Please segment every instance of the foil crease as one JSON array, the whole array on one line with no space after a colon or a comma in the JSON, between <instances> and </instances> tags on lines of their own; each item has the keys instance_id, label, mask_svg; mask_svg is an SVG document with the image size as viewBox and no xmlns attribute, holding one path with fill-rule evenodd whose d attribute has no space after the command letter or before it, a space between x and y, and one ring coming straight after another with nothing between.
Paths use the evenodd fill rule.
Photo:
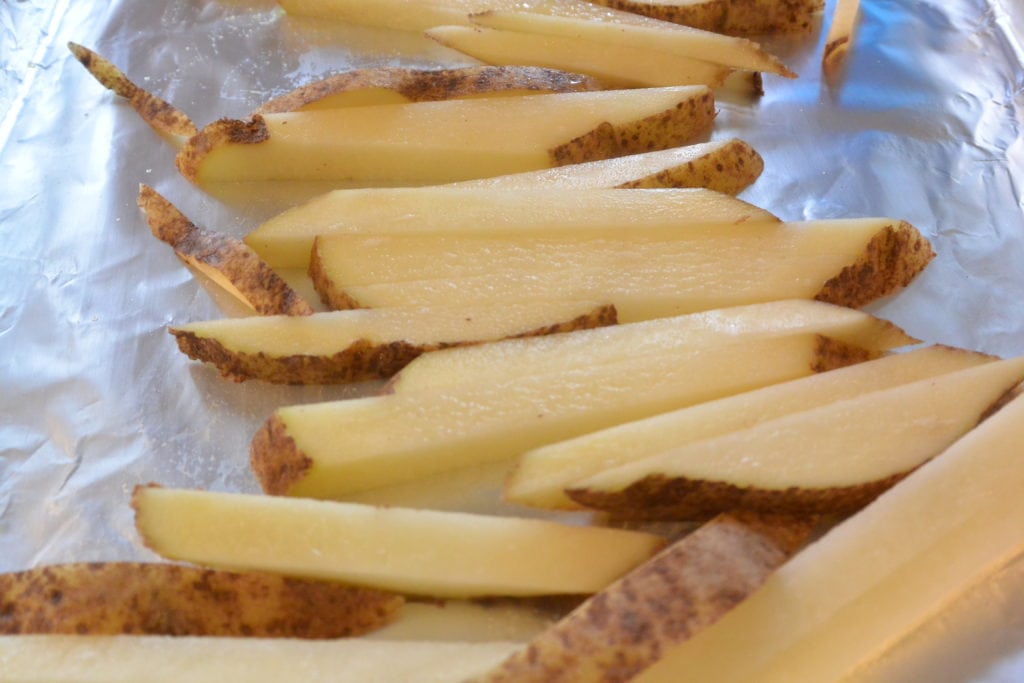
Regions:
<instances>
[{"instance_id":1,"label":"foil crease","mask_svg":"<svg viewBox=\"0 0 1024 683\"><path fill-rule=\"evenodd\" d=\"M166 326L225 314L166 247L152 239L134 202L139 182L151 184L199 223L239 235L295 197L236 187L205 195L175 174L172 150L129 107L99 86L64 49L69 39L91 47L123 68L136 82L185 110L200 125L223 116L243 116L268 98L336 70L379 65L440 66L468 61L417 36L288 18L271 1L86 2L22 0L0 4L0 572L65 561L155 559L136 540L129 503L133 485L153 481L169 486L256 492L247 464L248 441L257 427L277 406L357 395L366 387L286 387L230 384L178 354ZM765 156L767 170L742 197L787 219L888 215L912 221L934 244L939 257L905 292L871 309L923 339L1007 356L1024 353L1024 9L1017 0L873 0L862 3L859 26L843 80L836 89L823 84L818 63L825 31L764 41L801 75L795 82L767 76L765 97L753 103L721 101L713 138L742 137ZM989 683L1024 680L1024 562L1004 568L857 676L858 681L945 681ZM490 504L479 495L465 495L453 506L487 510Z\"/></svg>"}]
</instances>

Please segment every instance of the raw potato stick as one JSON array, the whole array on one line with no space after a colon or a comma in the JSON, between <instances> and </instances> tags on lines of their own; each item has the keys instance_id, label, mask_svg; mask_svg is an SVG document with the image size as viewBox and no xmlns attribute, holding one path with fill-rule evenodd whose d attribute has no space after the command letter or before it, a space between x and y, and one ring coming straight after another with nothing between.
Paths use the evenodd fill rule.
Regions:
<instances>
[{"instance_id":1,"label":"raw potato stick","mask_svg":"<svg viewBox=\"0 0 1024 683\"><path fill-rule=\"evenodd\" d=\"M169 137L178 147L199 131L187 115L173 106L139 87L125 76L116 66L91 50L72 42L67 45L75 57L103 86L129 101L130 105L137 111L141 118L157 132Z\"/></svg>"},{"instance_id":2,"label":"raw potato stick","mask_svg":"<svg viewBox=\"0 0 1024 683\"><path fill-rule=\"evenodd\" d=\"M486 674L472 678L466 683L624 683L659 659L663 653L709 626L762 585L769 575L804 544L814 524L811 519L797 520L778 516L737 513L720 515L603 590Z\"/></svg>"},{"instance_id":3,"label":"raw potato stick","mask_svg":"<svg viewBox=\"0 0 1024 683\"><path fill-rule=\"evenodd\" d=\"M309 180L386 181L396 183L438 183L494 176L669 148L688 143L710 129L715 113L712 93L703 85L633 90L563 93L502 98L481 98L257 115L248 121L223 119L206 127L180 150L176 160L179 171L192 182L255 180Z\"/></svg>"},{"instance_id":4,"label":"raw potato stick","mask_svg":"<svg viewBox=\"0 0 1024 683\"><path fill-rule=\"evenodd\" d=\"M270 574L224 572L177 565L114 562L47 566L14 573L0 574L0 634L75 634L106 635L123 634L281 637L286 638L335 638L364 634L386 623L396 616L403 603L401 596L334 583L284 578ZM0 679L7 672L0 666Z\"/></svg>"},{"instance_id":5,"label":"raw potato stick","mask_svg":"<svg viewBox=\"0 0 1024 683\"><path fill-rule=\"evenodd\" d=\"M598 90L602 85L585 75L553 69L516 65L506 66L480 66L446 69L414 69L397 67L364 68L334 75L311 83L274 98L257 108L254 113L266 114L350 106L445 100L486 95L497 96Z\"/></svg>"},{"instance_id":6,"label":"raw potato stick","mask_svg":"<svg viewBox=\"0 0 1024 683\"><path fill-rule=\"evenodd\" d=\"M836 82L845 63L847 54L849 50L859 9L859 0L837 0L834 10L831 25L826 40L822 60L822 67L826 80L831 83Z\"/></svg>"},{"instance_id":7,"label":"raw potato stick","mask_svg":"<svg viewBox=\"0 0 1024 683\"><path fill-rule=\"evenodd\" d=\"M259 379L276 383L325 384L388 378L424 352L508 338L552 334L616 323L615 307L592 302L553 301L484 308L428 309L366 309L320 313L307 316L268 316L200 322L169 328L181 351L191 358L214 364L225 378L236 381Z\"/></svg>"},{"instance_id":8,"label":"raw potato stick","mask_svg":"<svg viewBox=\"0 0 1024 683\"><path fill-rule=\"evenodd\" d=\"M686 25L704 30L738 36L809 31L814 17L824 6L824 0L592 0L596 4L644 15L652 18Z\"/></svg>"},{"instance_id":9,"label":"raw potato stick","mask_svg":"<svg viewBox=\"0 0 1024 683\"><path fill-rule=\"evenodd\" d=\"M570 484L566 494L580 504L625 517L644 519L703 519L726 510L743 509L801 514L851 514L966 434L1010 390L1024 379L1024 357L993 362L861 395L766 421L754 426L676 448L606 470Z\"/></svg>"},{"instance_id":10,"label":"raw potato stick","mask_svg":"<svg viewBox=\"0 0 1024 683\"><path fill-rule=\"evenodd\" d=\"M288 315L305 316L313 313L312 307L246 245L241 240L205 229L191 222L168 201L149 186L141 185L137 203L144 212L150 228L155 237L171 246L182 261L210 277L214 282L261 315Z\"/></svg>"}]
</instances>

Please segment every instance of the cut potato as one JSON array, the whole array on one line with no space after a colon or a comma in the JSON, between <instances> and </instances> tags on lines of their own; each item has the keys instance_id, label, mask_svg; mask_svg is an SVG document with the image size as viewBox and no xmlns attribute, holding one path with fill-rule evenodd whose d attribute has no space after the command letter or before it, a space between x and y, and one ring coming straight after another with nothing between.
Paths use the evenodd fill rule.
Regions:
<instances>
[{"instance_id":1,"label":"cut potato","mask_svg":"<svg viewBox=\"0 0 1024 683\"><path fill-rule=\"evenodd\" d=\"M479 96L501 96L599 90L602 86L591 78L578 73L567 73L560 70L515 65L511 66L481 66L445 69L412 69L400 67L368 68L337 74L301 87L270 100L258 108L255 113L264 114L426 101L436 101Z\"/></svg>"},{"instance_id":2,"label":"cut potato","mask_svg":"<svg viewBox=\"0 0 1024 683\"><path fill-rule=\"evenodd\" d=\"M591 0L597 4L650 17L655 19L682 24L709 31L739 36L777 33L809 31L816 13L820 12L824 5L824 0Z\"/></svg>"},{"instance_id":3,"label":"cut potato","mask_svg":"<svg viewBox=\"0 0 1024 683\"><path fill-rule=\"evenodd\" d=\"M260 115L247 122L225 119L210 125L189 141L178 154L177 165L182 174L192 182L291 179L437 183L493 176L674 147L689 142L709 129L715 113L711 92L701 85L619 91L579 92L504 98L482 98Z\"/></svg>"},{"instance_id":4,"label":"cut potato","mask_svg":"<svg viewBox=\"0 0 1024 683\"><path fill-rule=\"evenodd\" d=\"M255 312L265 315L288 315L301 316L313 314L313 308L248 247L240 240L199 227L190 221L167 200L150 187L141 184L138 199L153 235L171 246L182 261L207 276L215 283Z\"/></svg>"},{"instance_id":5,"label":"cut potato","mask_svg":"<svg viewBox=\"0 0 1024 683\"><path fill-rule=\"evenodd\" d=\"M524 189L553 186L568 190L592 188L704 188L729 194L737 194L754 182L761 174L764 164L760 155L746 143L736 138L620 157L612 159L568 165L555 168L453 183L451 187L485 187L507 189Z\"/></svg>"},{"instance_id":6,"label":"cut potato","mask_svg":"<svg viewBox=\"0 0 1024 683\"><path fill-rule=\"evenodd\" d=\"M597 363L612 363L657 352L664 348L683 348L694 345L706 345L724 339L806 333L822 334L842 342L878 353L919 342L895 325L859 311L813 301L791 300L737 307L589 331L443 351L422 356L401 371L388 386L392 392L430 391L470 382L498 382L519 375L542 375L575 369L587 370Z\"/></svg>"},{"instance_id":7,"label":"cut potato","mask_svg":"<svg viewBox=\"0 0 1024 683\"><path fill-rule=\"evenodd\" d=\"M565 493L579 504L627 517L645 519L703 519L730 509L788 512L794 514L847 514L863 506L970 430L1003 395L1024 379L1024 357L991 363L865 394L766 421L748 428L697 441L603 471L570 484Z\"/></svg>"},{"instance_id":8,"label":"cut potato","mask_svg":"<svg viewBox=\"0 0 1024 683\"><path fill-rule=\"evenodd\" d=\"M657 21L645 26L635 21L625 22L617 20L610 15L587 18L524 11L493 9L472 15L472 23L491 28L554 36L568 35L599 43L660 51L683 58L696 59L737 69L770 73L792 78L797 77L775 57L766 52L757 44L748 40Z\"/></svg>"},{"instance_id":9,"label":"cut potato","mask_svg":"<svg viewBox=\"0 0 1024 683\"><path fill-rule=\"evenodd\" d=\"M823 406L871 392L953 372L993 361L993 357L948 347L928 347L768 387L614 427L524 453L505 486L504 496L508 501L542 508L571 509L581 507L564 494L564 489L591 476L699 441L746 429L783 416Z\"/></svg>"},{"instance_id":10,"label":"cut potato","mask_svg":"<svg viewBox=\"0 0 1024 683\"><path fill-rule=\"evenodd\" d=\"M423 596L448 597L595 593L651 556L665 544L660 537L640 532L561 524L547 521L248 495L137 487L133 498L137 529L148 547L166 557L216 567L265 571L292 576L333 580Z\"/></svg>"},{"instance_id":11,"label":"cut potato","mask_svg":"<svg viewBox=\"0 0 1024 683\"><path fill-rule=\"evenodd\" d=\"M466 643L458 642L380 641L355 638L327 642L277 639L250 638L99 636L0 636L0 669L5 683L220 683L243 681L250 683L458 683L493 666L519 645L511 642Z\"/></svg>"},{"instance_id":12,"label":"cut potato","mask_svg":"<svg viewBox=\"0 0 1024 683\"><path fill-rule=\"evenodd\" d=\"M826 79L833 82L837 79L846 59L859 9L859 0L837 0L833 13L832 22L826 40L822 60L822 68Z\"/></svg>"},{"instance_id":13,"label":"cut potato","mask_svg":"<svg viewBox=\"0 0 1024 683\"><path fill-rule=\"evenodd\" d=\"M509 228L503 232L493 229L437 231L425 234L338 234L318 238L311 274L322 297L339 307L420 306L509 302L548 298L554 293L564 298L608 301L616 306L620 321L628 322L781 299L808 298L857 308L901 289L935 256L927 240L910 224L887 218L814 221L798 223L683 223L669 215L643 214L617 228L603 225L601 212L574 215L574 221L595 220L593 228L562 229L554 222L541 234ZM649 190L672 194L681 190Z\"/></svg>"},{"instance_id":14,"label":"cut potato","mask_svg":"<svg viewBox=\"0 0 1024 683\"><path fill-rule=\"evenodd\" d=\"M703 343L670 342L628 352L611 346L591 350L592 367L572 367L541 374L515 367L514 352L505 358L509 373L503 377L495 373L480 381L474 377L433 390L406 391L377 397L280 408L253 438L250 461L259 481L268 493L324 498L416 479L429 474L512 458L532 448L662 412L871 358L873 352L812 334L792 334L778 336L705 336ZM603 362L617 354L620 360Z\"/></svg>"},{"instance_id":15,"label":"cut potato","mask_svg":"<svg viewBox=\"0 0 1024 683\"><path fill-rule=\"evenodd\" d=\"M646 47L594 41L574 35L548 35L537 33L455 25L432 27L424 35L447 47L489 64L504 65L526 64L587 74L612 87L622 88L704 84L714 88L720 86L731 71L729 67Z\"/></svg>"},{"instance_id":16,"label":"cut potato","mask_svg":"<svg viewBox=\"0 0 1024 683\"><path fill-rule=\"evenodd\" d=\"M309 265L314 240L340 234L418 234L455 233L502 236L517 235L528 243L550 233L605 234L612 230L627 235L660 229L679 232L696 223L711 233L724 224L778 222L773 214L734 197L701 188L675 189L621 189L583 188L569 192L558 186L511 189L504 188L431 186L418 188L380 188L335 190L270 219L245 237L245 242L269 263L281 268ZM322 258L335 248L326 244L314 252ZM399 271L394 274L401 279L417 279ZM461 262L461 255L451 254L448 259ZM360 283L377 282L377 277Z\"/></svg>"},{"instance_id":17,"label":"cut potato","mask_svg":"<svg viewBox=\"0 0 1024 683\"><path fill-rule=\"evenodd\" d=\"M172 142L179 146L198 132L197 128L188 116L173 106L139 87L125 76L116 66L91 50L75 43L69 41L68 48L76 58L100 84L127 100L145 122L151 126L157 133L167 136Z\"/></svg>"},{"instance_id":18,"label":"cut potato","mask_svg":"<svg viewBox=\"0 0 1024 683\"><path fill-rule=\"evenodd\" d=\"M118 634L244 636L303 638L335 638L362 634L383 625L396 615L404 600L399 596L362 588L255 573L239 574L166 564L94 563L47 566L0 576L0 634L23 634L36 633L110 635Z\"/></svg>"},{"instance_id":19,"label":"cut potato","mask_svg":"<svg viewBox=\"0 0 1024 683\"><path fill-rule=\"evenodd\" d=\"M562 620L486 674L470 679L474 683L624 683L656 661L664 650L682 642L713 623L758 588L778 565L787 560L808 538L813 523L768 516L762 518L741 514L720 516L673 545L587 601Z\"/></svg>"},{"instance_id":20,"label":"cut potato","mask_svg":"<svg viewBox=\"0 0 1024 683\"><path fill-rule=\"evenodd\" d=\"M225 378L237 381L253 378L279 383L319 384L357 381L390 377L420 354L439 349L507 338L558 333L616 323L615 307L592 302L553 301L485 308L427 309L369 309L323 313L306 316L253 317L191 323L170 329L181 351L193 359L214 364Z\"/></svg>"},{"instance_id":21,"label":"cut potato","mask_svg":"<svg viewBox=\"0 0 1024 683\"><path fill-rule=\"evenodd\" d=\"M1019 496L1024 487L1024 466L1020 444L1024 442L1024 398L1017 398L935 459L925 465L781 567L756 594L693 639L664 653L664 658L634 680L638 683L741 683L817 683L844 679L862 664L880 655L958 595L1024 550L1024 509Z\"/></svg>"}]
</instances>

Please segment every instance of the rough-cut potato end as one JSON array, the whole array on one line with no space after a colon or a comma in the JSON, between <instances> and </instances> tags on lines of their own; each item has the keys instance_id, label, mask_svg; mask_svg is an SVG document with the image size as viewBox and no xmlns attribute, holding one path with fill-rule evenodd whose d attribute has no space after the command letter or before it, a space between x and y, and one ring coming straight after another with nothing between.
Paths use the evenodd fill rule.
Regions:
<instances>
[{"instance_id":1,"label":"rough-cut potato end","mask_svg":"<svg viewBox=\"0 0 1024 683\"><path fill-rule=\"evenodd\" d=\"M115 65L91 50L73 42L68 42L68 48L76 58L100 84L127 100L145 122L158 132L182 140L190 138L197 133L197 128L187 115L172 105L139 87L125 76Z\"/></svg>"},{"instance_id":2,"label":"rough-cut potato end","mask_svg":"<svg viewBox=\"0 0 1024 683\"><path fill-rule=\"evenodd\" d=\"M209 124L189 139L176 156L175 163L180 173L191 182L198 183L198 172L204 160L209 153L219 147L230 144L258 144L269 139L269 132L261 115L253 115L249 121L230 119L221 119Z\"/></svg>"},{"instance_id":3,"label":"rough-cut potato end","mask_svg":"<svg viewBox=\"0 0 1024 683\"><path fill-rule=\"evenodd\" d=\"M314 310L298 294L242 241L229 236L204 229L191 222L167 200L150 187L142 184L137 202L144 212L153 235L171 246L182 260L202 271L221 286L258 313L265 315L310 315Z\"/></svg>"},{"instance_id":4,"label":"rough-cut potato end","mask_svg":"<svg viewBox=\"0 0 1024 683\"><path fill-rule=\"evenodd\" d=\"M822 489L804 489L766 490L738 486L722 482L650 475L620 491L609 491L570 487L565 491L569 498L585 508L605 511L620 519L631 520L698 520L707 519L721 509L739 509L800 515L829 514L847 515L860 509L911 472L903 472L880 480L847 487L834 487Z\"/></svg>"},{"instance_id":5,"label":"rough-cut potato end","mask_svg":"<svg viewBox=\"0 0 1024 683\"><path fill-rule=\"evenodd\" d=\"M303 480L314 465L313 460L299 449L294 440L288 433L287 427L277 414L273 414L255 434L250 445L250 466L265 493L273 495L286 495L293 485Z\"/></svg>"},{"instance_id":6,"label":"rough-cut potato end","mask_svg":"<svg viewBox=\"0 0 1024 683\"><path fill-rule=\"evenodd\" d=\"M676 106L661 113L635 121L616 126L606 122L576 138L549 150L549 155L553 165L557 166L617 157L685 145L711 129L715 115L714 99L709 89L703 88L699 95L680 101Z\"/></svg>"},{"instance_id":7,"label":"rough-cut potato end","mask_svg":"<svg viewBox=\"0 0 1024 683\"><path fill-rule=\"evenodd\" d=\"M737 194L754 182L762 173L764 166L763 158L748 143L734 138L712 154L699 157L679 166L666 168L654 174L618 185L617 188L671 188L702 187L729 194Z\"/></svg>"},{"instance_id":8,"label":"rough-cut potato end","mask_svg":"<svg viewBox=\"0 0 1024 683\"><path fill-rule=\"evenodd\" d=\"M293 638L335 638L363 634L390 621L404 602L398 595L326 582L292 579L258 573L231 573L170 564L114 562L47 566L0 576L0 634L25 634L34 633L107 635L122 634L284 637Z\"/></svg>"},{"instance_id":9,"label":"rough-cut potato end","mask_svg":"<svg viewBox=\"0 0 1024 683\"><path fill-rule=\"evenodd\" d=\"M488 339L458 339L454 332L451 337L429 342L387 338L385 332L376 341L360 337L334 353L326 354L306 353L282 355L262 351L248 352L230 348L215 336L200 335L191 330L170 328L170 333L175 336L180 350L192 359L214 364L224 378L240 382L250 378L277 383L310 384L327 384L353 382L391 377L419 355L426 352L508 338L538 336L616 324L616 311L613 305L596 305L590 310L569 319L554 321L546 325ZM422 315L430 315L430 311L423 311Z\"/></svg>"},{"instance_id":10,"label":"rough-cut potato end","mask_svg":"<svg viewBox=\"0 0 1024 683\"><path fill-rule=\"evenodd\" d=\"M304 86L266 102L254 112L262 114L294 111L333 96L354 91L384 90L394 92L409 102L434 101L491 94L512 93L554 93L599 90L600 84L588 76L551 69L521 66L477 66L463 68L430 70L393 67L360 69L331 76Z\"/></svg>"},{"instance_id":11,"label":"rough-cut potato end","mask_svg":"<svg viewBox=\"0 0 1024 683\"><path fill-rule=\"evenodd\" d=\"M826 80L830 83L835 83L839 77L846 60L859 10L859 0L838 0L833 11L832 22L828 32L822 57L822 67Z\"/></svg>"},{"instance_id":12,"label":"rough-cut potato end","mask_svg":"<svg viewBox=\"0 0 1024 683\"><path fill-rule=\"evenodd\" d=\"M907 222L901 221L883 229L869 241L863 254L858 261L846 267L837 275L826 282L815 298L820 301L856 308L898 291L910 283L913 278L925 268L935 255L929 241L913 226Z\"/></svg>"},{"instance_id":13,"label":"rough-cut potato end","mask_svg":"<svg viewBox=\"0 0 1024 683\"><path fill-rule=\"evenodd\" d=\"M665 650L685 641L712 624L761 586L770 574L801 547L812 530L813 522L774 515L757 516L745 512L718 516L580 605L577 609L486 674L469 680L473 683L623 683L659 659Z\"/></svg>"}]
</instances>

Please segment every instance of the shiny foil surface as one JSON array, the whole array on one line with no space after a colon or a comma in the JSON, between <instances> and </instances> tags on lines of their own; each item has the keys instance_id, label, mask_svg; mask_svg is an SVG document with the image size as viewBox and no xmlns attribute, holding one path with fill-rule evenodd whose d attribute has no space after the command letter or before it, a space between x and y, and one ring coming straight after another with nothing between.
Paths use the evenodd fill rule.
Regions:
<instances>
[{"instance_id":1,"label":"shiny foil surface","mask_svg":"<svg viewBox=\"0 0 1024 683\"><path fill-rule=\"evenodd\" d=\"M470 62L418 36L286 17L272 2L4 0L0 6L0 572L65 561L157 559L137 541L128 500L136 483L250 492L259 490L248 468L248 440L277 406L359 395L369 387L280 387L254 382L231 384L179 354L166 326L239 313L227 302L212 299L168 248L151 236L135 203L139 183L151 184L199 224L241 236L262 219L320 188L223 187L206 194L179 177L173 166L174 149L139 119L131 107L98 85L65 49L68 40L89 46L118 65L136 82L186 111L200 126L222 116L242 117L271 96L338 70L381 65L452 66ZM721 101L713 138L742 137L765 157L765 173L742 197L789 220L884 215L910 220L933 244L939 256L906 291L871 309L919 338L1007 356L1024 353L1024 9L1022 0L862 0L860 21L843 80L832 89L821 80L819 61L827 19L809 34L765 40L801 78L765 77L766 94L755 102ZM1018 560L978 586L855 677L857 681L992 683L1024 680L1024 563ZM501 473L478 472L450 479L444 507L500 512L493 498Z\"/></svg>"}]
</instances>

